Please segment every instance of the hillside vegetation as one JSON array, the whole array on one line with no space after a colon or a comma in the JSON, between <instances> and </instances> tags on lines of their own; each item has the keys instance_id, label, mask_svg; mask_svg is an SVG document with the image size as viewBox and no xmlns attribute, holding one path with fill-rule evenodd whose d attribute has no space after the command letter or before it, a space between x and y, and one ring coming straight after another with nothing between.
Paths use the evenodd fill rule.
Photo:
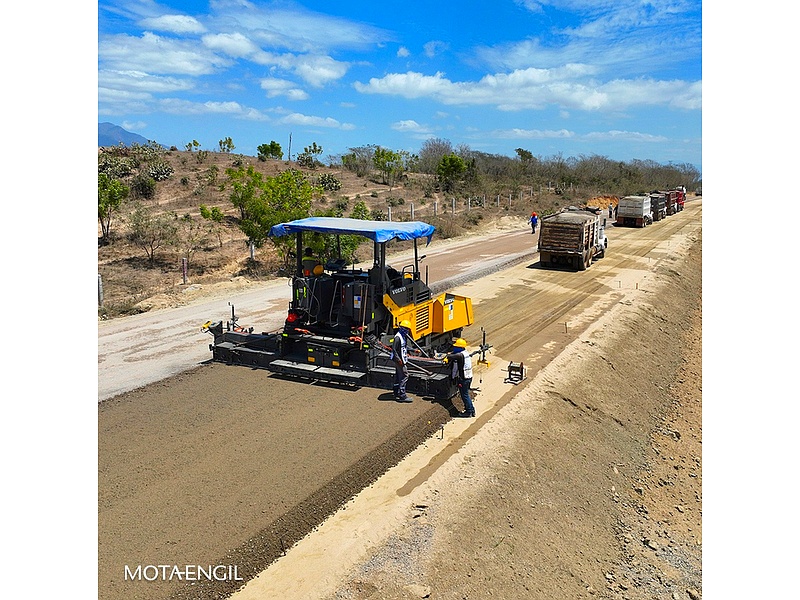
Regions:
<instances>
[{"instance_id":1,"label":"hillside vegetation","mask_svg":"<svg viewBox=\"0 0 800 600\"><path fill-rule=\"evenodd\" d=\"M452 148L446 140L428 140L418 156L392 152L372 145L353 149L348 155L330 158L325 166L315 157L322 152L315 144L291 161L263 156L253 157L233 153L230 139L221 141L218 153L187 146L187 150L166 149L154 143L98 149L98 231L99 317L107 318L149 310L152 296L178 297L189 285L211 284L236 278L266 279L285 274L291 248L277 246L263 236L264 226L308 215L351 216L381 220L422 220L435 225L440 239L454 236L506 215L526 220L533 209L543 216L564 206L593 203L604 206L615 196L685 185L690 191L700 185L699 174L691 166L665 166L647 161L620 164L602 157L537 159L520 148L516 159ZM364 260L372 251L353 247L351 259ZM279 146L270 148L272 156L283 156Z\"/></svg>"}]
</instances>

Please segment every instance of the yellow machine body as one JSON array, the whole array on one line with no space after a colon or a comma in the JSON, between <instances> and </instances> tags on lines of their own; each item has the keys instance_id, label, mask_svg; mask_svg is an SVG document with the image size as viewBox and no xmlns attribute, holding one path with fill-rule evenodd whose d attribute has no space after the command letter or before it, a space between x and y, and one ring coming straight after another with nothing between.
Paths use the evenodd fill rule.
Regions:
<instances>
[{"instance_id":1,"label":"yellow machine body","mask_svg":"<svg viewBox=\"0 0 800 600\"><path fill-rule=\"evenodd\" d=\"M395 326L402 320L407 319L411 324L411 334L413 339L418 339L427 335L443 334L449 332L459 330L472 324L474 320L471 299L463 296L448 293L444 293L436 297L415 305L409 305L401 307L394 303L388 294L384 295L383 300L384 305L392 314Z\"/></svg>"}]
</instances>

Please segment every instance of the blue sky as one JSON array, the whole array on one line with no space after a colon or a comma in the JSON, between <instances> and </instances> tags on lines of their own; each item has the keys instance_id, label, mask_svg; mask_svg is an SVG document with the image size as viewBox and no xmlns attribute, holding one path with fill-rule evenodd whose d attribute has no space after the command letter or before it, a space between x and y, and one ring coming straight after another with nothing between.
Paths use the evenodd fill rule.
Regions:
<instances>
[{"instance_id":1,"label":"blue sky","mask_svg":"<svg viewBox=\"0 0 800 600\"><path fill-rule=\"evenodd\" d=\"M294 154L315 142L324 148L323 158L348 152L348 148L371 144L417 153L427 138L439 138L483 152L512 156L519 146L541 157L599 155L616 160L645 159L702 166L702 31L701 2L694 0L505 0L451 3L406 1L401 3L243 0L180 1L125 0L98 4L98 122L109 121L152 140L182 148L194 139L205 149L218 150L220 140L231 136L237 152L255 156L257 146L275 140Z\"/></svg>"}]
</instances>

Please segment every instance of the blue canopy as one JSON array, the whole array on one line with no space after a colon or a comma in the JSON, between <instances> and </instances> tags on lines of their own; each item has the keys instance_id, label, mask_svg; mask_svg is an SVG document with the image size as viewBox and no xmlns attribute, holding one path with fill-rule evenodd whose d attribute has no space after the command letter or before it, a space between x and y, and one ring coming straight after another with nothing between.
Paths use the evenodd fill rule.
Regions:
<instances>
[{"instance_id":1,"label":"blue canopy","mask_svg":"<svg viewBox=\"0 0 800 600\"><path fill-rule=\"evenodd\" d=\"M349 218L319 217L310 217L276 225L270 228L269 237L276 237L304 231L320 233L348 235L359 235L380 243L387 242L392 239L409 240L426 237L428 245L435 230L434 226L419 221L409 222L391 222L364 220Z\"/></svg>"}]
</instances>

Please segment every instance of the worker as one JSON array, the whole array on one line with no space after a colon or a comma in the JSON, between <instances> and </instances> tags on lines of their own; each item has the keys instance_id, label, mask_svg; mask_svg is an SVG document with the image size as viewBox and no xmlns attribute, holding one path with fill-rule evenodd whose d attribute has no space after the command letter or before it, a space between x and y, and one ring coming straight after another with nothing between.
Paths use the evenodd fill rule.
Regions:
<instances>
[{"instance_id":1,"label":"worker","mask_svg":"<svg viewBox=\"0 0 800 600\"><path fill-rule=\"evenodd\" d=\"M458 382L458 386L460 394L464 406L464 410L456 415L463 418L471 418L475 417L475 409L469 392L473 377L471 356L467 350L467 342L462 338L458 338L453 343L451 351L442 359L444 364L453 363L453 368L452 375Z\"/></svg>"},{"instance_id":2,"label":"worker","mask_svg":"<svg viewBox=\"0 0 800 600\"><path fill-rule=\"evenodd\" d=\"M538 223L538 216L536 212L535 211L531 213L530 221L529 219L532 229L532 234L535 234L537 225Z\"/></svg>"},{"instance_id":3,"label":"worker","mask_svg":"<svg viewBox=\"0 0 800 600\"><path fill-rule=\"evenodd\" d=\"M397 331L393 339L392 346L392 351L390 357L395 365L395 379L393 387L393 392L395 399L399 402L413 402L407 395L406 390L406 386L409 378L408 361L408 338L410 335L411 323L405 319L400 321Z\"/></svg>"},{"instance_id":4,"label":"worker","mask_svg":"<svg viewBox=\"0 0 800 600\"><path fill-rule=\"evenodd\" d=\"M609 202L608 209L608 215L609 219L613 218L613 203L611 202Z\"/></svg>"},{"instance_id":5,"label":"worker","mask_svg":"<svg viewBox=\"0 0 800 600\"><path fill-rule=\"evenodd\" d=\"M302 266L303 276L308 277L314 275L318 275L322 273L322 264L314 257L312 248L308 247L304 251L304 256L302 260Z\"/></svg>"}]
</instances>

